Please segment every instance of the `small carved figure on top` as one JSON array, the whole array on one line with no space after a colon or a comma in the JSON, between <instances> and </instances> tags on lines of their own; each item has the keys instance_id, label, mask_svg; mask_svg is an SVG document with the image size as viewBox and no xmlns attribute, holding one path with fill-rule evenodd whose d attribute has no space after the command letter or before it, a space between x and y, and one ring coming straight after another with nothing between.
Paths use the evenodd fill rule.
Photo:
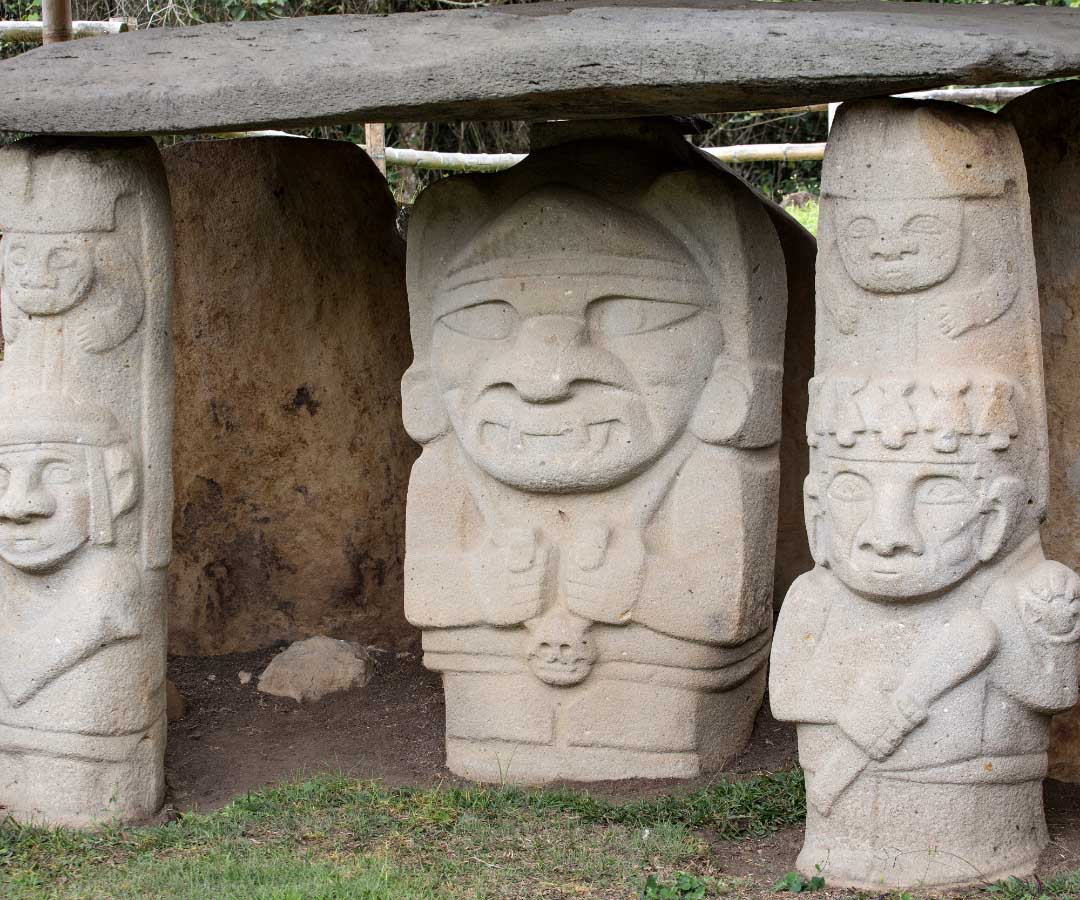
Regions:
<instances>
[{"instance_id":1,"label":"small carved figure on top","mask_svg":"<svg viewBox=\"0 0 1080 900\"><path fill-rule=\"evenodd\" d=\"M96 354L112 350L133 335L145 312L145 293L140 266L129 250L132 238L119 227L117 210L135 189L123 167L114 166L111 153L87 153L81 142L37 139L8 147L0 178L0 227L5 235L0 245L0 291L6 359L50 359L51 365L42 368L42 388L61 390L64 357L71 353L64 335L70 335L79 351Z\"/></svg>"},{"instance_id":2,"label":"small carved figure on top","mask_svg":"<svg viewBox=\"0 0 1080 900\"><path fill-rule=\"evenodd\" d=\"M1011 262L1012 300L981 325L978 347L920 326L902 335L894 306L869 293L858 297L854 330L829 314L818 317L818 354L807 427L812 467L805 486L805 520L817 568L795 581L781 608L772 655L770 698L775 717L797 723L808 798L806 839L797 865L810 874L822 867L829 883L870 889L959 885L1030 873L1048 839L1041 805L1049 713L1071 706L1077 695L1076 649L1080 636L1080 578L1043 555L1038 530L1046 505L1046 421L1030 229L1025 225L997 251ZM850 185L848 161L870 167L886 192L910 179L914 201L890 200L892 222L931 216L903 150L916 160L936 159L952 146L965 164L954 173L969 197L979 184L1000 183L1026 222L1023 162L1011 127L989 113L877 100L843 107L833 132L825 193ZM879 288L888 282L916 291L937 280L943 292L936 302L948 305L953 289L961 306L971 298L948 279L952 256L925 243L893 269L872 260L846 202L822 207L841 221L828 251L867 265L823 268L818 293L825 303L845 294L850 276ZM936 220L958 230L954 246L982 239L979 220L940 208ZM895 136L888 157L865 156L866 131ZM883 335L894 342L888 354L876 352Z\"/></svg>"},{"instance_id":3,"label":"small carved figure on top","mask_svg":"<svg viewBox=\"0 0 1080 900\"><path fill-rule=\"evenodd\" d=\"M872 119L856 108L847 113L845 149L830 154L823 174L823 202L830 208L821 225L819 281L831 288L824 301L841 335L861 334L860 323L867 310L891 339L898 330L909 335L932 330L951 342L998 319L1015 300L1022 275L1004 248L1019 228L1022 198L1018 197L1016 181L1003 173L1012 147L999 130L979 128L979 113L953 112L933 105L907 106L899 103L888 121Z\"/></svg>"},{"instance_id":4,"label":"small carved figure on top","mask_svg":"<svg viewBox=\"0 0 1080 900\"><path fill-rule=\"evenodd\" d=\"M505 174L447 179L426 191L411 221L408 271L415 362L403 381L405 425L425 449L412 471L407 515L406 613L424 629L425 663L445 673L449 767L478 779L526 781L696 775L738 752L747 737L762 690L769 632L785 285L780 243L761 203L739 181L701 156L667 125L586 123L587 138L563 135Z\"/></svg>"}]
</instances>

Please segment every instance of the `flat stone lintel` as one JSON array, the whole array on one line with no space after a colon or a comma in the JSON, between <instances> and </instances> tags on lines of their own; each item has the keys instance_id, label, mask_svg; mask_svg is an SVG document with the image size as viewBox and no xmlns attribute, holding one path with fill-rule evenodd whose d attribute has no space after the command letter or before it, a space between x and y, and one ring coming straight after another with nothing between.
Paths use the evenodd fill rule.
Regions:
<instances>
[{"instance_id":1,"label":"flat stone lintel","mask_svg":"<svg viewBox=\"0 0 1080 900\"><path fill-rule=\"evenodd\" d=\"M151 30L44 47L0 63L0 130L36 133L105 134L192 133L367 121L577 118L711 112L842 100L942 86L1080 75L1080 13L1067 9L886 3L875 0L770 3L751 0L693 0L604 3L589 1L389 15L332 16Z\"/></svg>"}]
</instances>

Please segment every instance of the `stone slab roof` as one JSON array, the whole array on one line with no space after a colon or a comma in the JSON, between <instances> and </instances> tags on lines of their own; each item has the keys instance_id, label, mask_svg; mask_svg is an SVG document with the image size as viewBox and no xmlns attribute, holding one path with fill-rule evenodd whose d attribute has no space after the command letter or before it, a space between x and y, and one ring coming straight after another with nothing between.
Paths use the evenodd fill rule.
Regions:
<instances>
[{"instance_id":1,"label":"stone slab roof","mask_svg":"<svg viewBox=\"0 0 1080 900\"><path fill-rule=\"evenodd\" d=\"M334 16L150 30L43 47L0 63L0 130L44 133L101 134L191 133L364 121L564 118L712 112L822 102L943 86L1080 75L1080 11L1070 9L894 3L877 0L826 0L788 3L747 0L573 0L569 2L377 16Z\"/></svg>"}]
</instances>

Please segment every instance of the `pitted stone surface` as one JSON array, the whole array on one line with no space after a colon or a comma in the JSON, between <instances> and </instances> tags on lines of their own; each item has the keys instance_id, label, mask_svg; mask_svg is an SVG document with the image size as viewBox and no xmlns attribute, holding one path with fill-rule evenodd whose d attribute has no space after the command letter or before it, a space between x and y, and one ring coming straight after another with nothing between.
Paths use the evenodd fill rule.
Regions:
<instances>
[{"instance_id":1,"label":"pitted stone surface","mask_svg":"<svg viewBox=\"0 0 1080 900\"><path fill-rule=\"evenodd\" d=\"M741 0L598 0L389 15L322 16L266 22L155 29L41 48L0 63L0 131L78 133L183 133L356 121L577 118L710 112L844 100L954 84L989 83L1080 74L1080 22L1072 10L879 2L875 1L770 3Z\"/></svg>"},{"instance_id":2,"label":"pitted stone surface","mask_svg":"<svg viewBox=\"0 0 1080 900\"><path fill-rule=\"evenodd\" d=\"M489 781L691 776L720 766L744 745L760 702L771 622L785 297L783 250L764 206L739 180L703 157L664 124L629 122L544 129L546 144L505 174L444 179L421 195L410 222L408 277L415 361L402 382L406 428L425 448L411 475L407 515L406 615L424 630L425 665L443 673L447 704L448 766L459 775Z\"/></svg>"},{"instance_id":3,"label":"pitted stone surface","mask_svg":"<svg viewBox=\"0 0 1080 900\"><path fill-rule=\"evenodd\" d=\"M172 259L168 192L159 154L151 141L35 138L0 150L0 289L6 353L0 371L0 695L0 807L19 820L71 825L143 819L159 810L164 793L163 758L166 725L164 583L170 553L172 386L170 326Z\"/></svg>"},{"instance_id":4,"label":"pitted stone surface","mask_svg":"<svg viewBox=\"0 0 1080 900\"><path fill-rule=\"evenodd\" d=\"M1050 496L1047 519L1042 528L1042 537L1048 553L1072 568L1080 568L1080 410L1080 316L1080 255L1077 251L1080 232L1080 127L1074 113L1080 103L1080 81L1045 86L1006 106L1002 113L1016 127L1023 149L1028 175L1033 235L1038 274L1046 381L1050 460ZM1051 729L1050 775L1062 779L1080 782L1080 707L1055 718Z\"/></svg>"},{"instance_id":5,"label":"pitted stone surface","mask_svg":"<svg viewBox=\"0 0 1080 900\"><path fill-rule=\"evenodd\" d=\"M223 653L257 648L322 632L386 646L418 638L402 614L405 500L409 468L418 451L401 426L399 382L410 358L403 244L395 230L395 207L385 180L362 151L347 143L281 137L177 144L164 152L176 224L175 340L177 349L176 552L170 571L170 649L177 654Z\"/></svg>"},{"instance_id":6,"label":"pitted stone surface","mask_svg":"<svg viewBox=\"0 0 1080 900\"><path fill-rule=\"evenodd\" d=\"M262 693L291 698L301 703L318 700L331 694L367 684L371 677L373 668L369 655L360 645L323 636L316 636L293 644L274 658L259 677L258 688Z\"/></svg>"},{"instance_id":7,"label":"pitted stone surface","mask_svg":"<svg viewBox=\"0 0 1080 900\"><path fill-rule=\"evenodd\" d=\"M829 884L870 889L961 885L1030 874L1048 838L1041 804L1049 715L1075 703L1080 578L1043 555L1038 530L1047 498L1046 426L1036 281L1023 159L1014 130L1003 118L949 104L877 101L844 105L833 128L824 168L818 271L817 357L807 429L812 469L805 486L806 524L817 567L794 583L782 607L772 654L770 697L774 716L798 724L800 761L807 773L807 833L797 866L808 874L822 873Z\"/></svg>"}]
</instances>

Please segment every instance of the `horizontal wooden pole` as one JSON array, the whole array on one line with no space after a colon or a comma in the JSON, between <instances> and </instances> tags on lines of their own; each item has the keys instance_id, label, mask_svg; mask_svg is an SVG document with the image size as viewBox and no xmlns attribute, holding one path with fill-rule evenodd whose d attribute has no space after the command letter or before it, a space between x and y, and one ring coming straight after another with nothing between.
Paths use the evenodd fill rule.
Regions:
<instances>
[{"instance_id":1,"label":"horizontal wooden pole","mask_svg":"<svg viewBox=\"0 0 1080 900\"><path fill-rule=\"evenodd\" d=\"M40 21L0 21L0 43L43 43L44 23ZM72 26L74 38L81 38L117 34L131 30L127 19L116 19L107 21L73 21Z\"/></svg>"}]
</instances>

